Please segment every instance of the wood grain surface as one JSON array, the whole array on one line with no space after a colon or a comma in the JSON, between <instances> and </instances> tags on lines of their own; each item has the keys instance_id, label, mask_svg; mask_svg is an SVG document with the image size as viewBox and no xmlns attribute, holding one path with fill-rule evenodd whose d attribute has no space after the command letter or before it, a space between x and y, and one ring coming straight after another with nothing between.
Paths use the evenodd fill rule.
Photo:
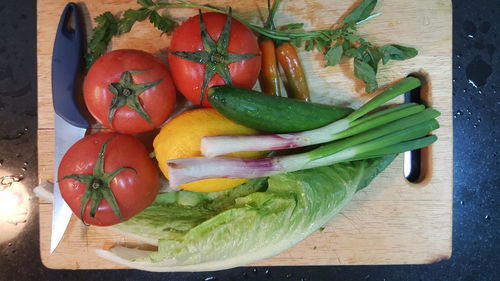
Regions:
<instances>
[{"instance_id":1,"label":"wood grain surface","mask_svg":"<svg viewBox=\"0 0 500 281\"><path fill-rule=\"evenodd\" d=\"M419 73L428 79L425 95L426 102L443 113L438 119L442 127L435 132L439 139L433 146L425 151L429 158L425 181L418 184L410 184L403 178L403 160L401 155L365 189L357 194L349 205L326 225L324 231L318 231L297 245L278 255L254 264L262 265L412 264L431 263L450 257L452 248L452 122L451 53L452 23L451 0L380 0L375 10L383 14L361 26L359 32L371 41L379 44L396 43L412 46L418 49L419 55L413 59L401 62L391 62L379 69L378 80L382 87L411 73ZM108 249L117 243L136 244L133 240L118 234L107 228L87 227L73 218L60 245L53 254L49 255L51 216L51 203L40 202L40 234L42 262L49 268L80 269L117 269L123 267L96 256L94 249L99 248ZM59 16L67 0L38 0L37 48L38 58L38 137L39 181L53 180L54 133L50 69L52 48ZM352 61L344 59L339 66L325 68L320 54L315 52L300 52L307 73L313 101L357 107L372 96L364 93L362 83L353 76ZM327 28L349 10L356 1L326 0L284 0L276 19L278 25L294 22L306 22L306 28ZM165 51L169 45L170 37L155 30L148 22L136 24L131 32L113 40L111 49L130 48L140 49L153 53L165 61ZM92 18L105 11L116 13L138 6L133 0L127 1L108 0L102 1L89 0L79 3L83 9L89 35L93 25ZM209 2L214 5L225 6L230 4L238 15L255 23L260 21L261 13L265 14L266 0L250 1L245 0L225 1L218 0ZM169 12L180 21L195 14L196 10L178 9Z\"/></svg>"}]
</instances>

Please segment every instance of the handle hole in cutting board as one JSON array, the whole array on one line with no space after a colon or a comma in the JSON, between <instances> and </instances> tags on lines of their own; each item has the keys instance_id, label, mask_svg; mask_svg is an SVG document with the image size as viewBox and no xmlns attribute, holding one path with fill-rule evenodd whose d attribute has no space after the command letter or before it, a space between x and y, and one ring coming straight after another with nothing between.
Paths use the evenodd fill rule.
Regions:
<instances>
[{"instance_id":1,"label":"handle hole in cutting board","mask_svg":"<svg viewBox=\"0 0 500 281\"><path fill-rule=\"evenodd\" d=\"M407 181L413 184L421 183L428 178L431 170L430 156L431 152L430 148L426 146L426 148L409 151L404 153L404 164L403 175ZM421 86L404 94L404 102L408 103L412 102L428 106L428 102L430 97L430 80L428 74L424 73L413 73L408 75L417 78L421 81Z\"/></svg>"}]
</instances>

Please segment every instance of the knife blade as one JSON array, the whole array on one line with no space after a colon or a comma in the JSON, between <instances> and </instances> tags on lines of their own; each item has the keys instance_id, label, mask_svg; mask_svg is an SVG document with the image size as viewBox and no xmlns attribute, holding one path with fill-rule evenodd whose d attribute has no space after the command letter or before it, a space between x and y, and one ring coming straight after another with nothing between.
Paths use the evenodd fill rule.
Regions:
<instances>
[{"instance_id":1,"label":"knife blade","mask_svg":"<svg viewBox=\"0 0 500 281\"><path fill-rule=\"evenodd\" d=\"M81 94L81 87L80 78L82 74L84 45L85 42L82 17L77 5L74 3L68 3L62 12L58 26L55 39L52 58L52 92L55 115L55 140L54 183L54 196L52 218L52 226L50 252L51 253L56 249L63 236L71 217L72 211L62 197L59 189L57 173L58 167L64 154L73 144L84 136L87 128L89 128L90 124L80 110L77 99L79 94Z\"/></svg>"}]
</instances>

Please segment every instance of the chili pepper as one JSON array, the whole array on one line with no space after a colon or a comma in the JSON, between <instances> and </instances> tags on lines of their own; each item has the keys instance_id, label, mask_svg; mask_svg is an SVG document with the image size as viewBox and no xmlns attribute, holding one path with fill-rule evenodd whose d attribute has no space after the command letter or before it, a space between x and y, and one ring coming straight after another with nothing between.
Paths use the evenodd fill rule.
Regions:
<instances>
[{"instance_id":1,"label":"chili pepper","mask_svg":"<svg viewBox=\"0 0 500 281\"><path fill-rule=\"evenodd\" d=\"M262 92L273 95L279 96L281 95L280 76L277 62L276 57L275 48L275 44L274 40L268 37L261 35L259 39L259 46L261 53L262 62L260 75L259 80ZM270 29L275 29L274 20L273 22L274 16L278 8L280 0L275 0L273 5L271 8L271 1L269 0L267 2L269 14L264 26Z\"/></svg>"},{"instance_id":2,"label":"chili pepper","mask_svg":"<svg viewBox=\"0 0 500 281\"><path fill-rule=\"evenodd\" d=\"M280 96L281 92L280 85L280 77L277 62L276 60L275 45L272 39L268 38L262 38L259 42L259 47L261 52L262 64L259 79L262 92L273 95Z\"/></svg>"},{"instance_id":3,"label":"chili pepper","mask_svg":"<svg viewBox=\"0 0 500 281\"><path fill-rule=\"evenodd\" d=\"M289 97L307 101L310 101L309 89L303 68L299 58L295 47L289 42L285 41L278 45L276 49L276 57L280 66L282 68L286 78L285 86Z\"/></svg>"}]
</instances>

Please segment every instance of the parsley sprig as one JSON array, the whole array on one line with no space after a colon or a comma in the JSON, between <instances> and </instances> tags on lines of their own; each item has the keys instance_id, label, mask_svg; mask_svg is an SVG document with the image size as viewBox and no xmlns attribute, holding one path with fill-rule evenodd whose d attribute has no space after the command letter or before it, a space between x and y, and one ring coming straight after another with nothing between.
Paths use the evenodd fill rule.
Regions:
<instances>
[{"instance_id":1,"label":"parsley sprig","mask_svg":"<svg viewBox=\"0 0 500 281\"><path fill-rule=\"evenodd\" d=\"M405 60L415 57L418 53L416 49L395 44L376 46L357 34L357 26L378 15L372 13L378 0L365 0L356 6L335 28L309 31L303 29L304 23L295 23L289 24L279 29L273 29L252 24L234 15L232 16L256 32L273 39L278 40L290 41L297 46L303 46L306 51L317 50L323 53L326 66L333 66L338 64L344 56L354 58L354 75L366 83L365 91L370 92L374 91L379 87L376 78L380 63L386 64L391 60ZM208 5L199 4L184 0L174 0L170 3L163 0L138 0L139 9L129 9L118 18L107 12L95 18L97 25L90 40L86 57L87 68L105 51L113 36L117 36L130 31L134 23L148 19L155 27L164 32L171 32L177 25L175 21L166 14L159 14L160 9L164 11L173 8L192 8L224 13L228 10Z\"/></svg>"}]
</instances>

